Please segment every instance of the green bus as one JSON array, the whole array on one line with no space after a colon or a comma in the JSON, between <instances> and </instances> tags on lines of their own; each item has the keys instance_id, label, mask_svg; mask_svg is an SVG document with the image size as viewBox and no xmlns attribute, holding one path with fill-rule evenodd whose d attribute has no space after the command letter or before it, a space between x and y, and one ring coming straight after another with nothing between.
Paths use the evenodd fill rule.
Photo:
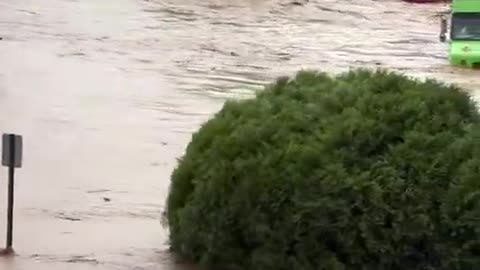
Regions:
<instances>
[{"instance_id":1,"label":"green bus","mask_svg":"<svg viewBox=\"0 0 480 270\"><path fill-rule=\"evenodd\" d=\"M449 40L449 60L452 65L473 68L480 68L480 0L454 0L451 5ZM447 19L442 16L440 39L442 42L446 42L447 38L448 26Z\"/></svg>"}]
</instances>

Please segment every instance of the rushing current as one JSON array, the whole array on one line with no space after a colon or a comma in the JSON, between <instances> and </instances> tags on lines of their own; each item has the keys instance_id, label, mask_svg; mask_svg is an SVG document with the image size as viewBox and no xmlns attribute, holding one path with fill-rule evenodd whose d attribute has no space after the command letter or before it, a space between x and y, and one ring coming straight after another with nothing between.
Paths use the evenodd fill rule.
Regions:
<instances>
[{"instance_id":1,"label":"rushing current","mask_svg":"<svg viewBox=\"0 0 480 270\"><path fill-rule=\"evenodd\" d=\"M290 75L301 69L316 69L336 73L360 66L389 68L422 78L429 77L460 85L475 95L480 86L479 72L450 67L447 58L447 44L439 42L439 13L449 9L445 4L417 5L393 0L233 0L7 0L0 0L0 132L14 132L24 136L24 166L16 172L14 245L16 257L0 258L0 270L121 270L194 269L188 266L175 265L167 251L167 232L160 222L172 170L194 131L220 108L226 99L249 97L264 84L281 75ZM0 172L0 245L5 242L7 172L4 167Z\"/></svg>"}]
</instances>

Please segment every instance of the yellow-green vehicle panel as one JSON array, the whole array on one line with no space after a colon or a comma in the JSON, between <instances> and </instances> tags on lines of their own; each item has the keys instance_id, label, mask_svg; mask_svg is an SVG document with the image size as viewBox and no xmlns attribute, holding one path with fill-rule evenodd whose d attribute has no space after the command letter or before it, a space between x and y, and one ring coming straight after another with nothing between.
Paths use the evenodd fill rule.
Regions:
<instances>
[{"instance_id":1,"label":"yellow-green vehicle panel","mask_svg":"<svg viewBox=\"0 0 480 270\"><path fill-rule=\"evenodd\" d=\"M450 31L449 60L451 64L473 68L480 68L480 0L454 0L452 4L450 26ZM445 40L446 22L444 22L441 39Z\"/></svg>"}]
</instances>

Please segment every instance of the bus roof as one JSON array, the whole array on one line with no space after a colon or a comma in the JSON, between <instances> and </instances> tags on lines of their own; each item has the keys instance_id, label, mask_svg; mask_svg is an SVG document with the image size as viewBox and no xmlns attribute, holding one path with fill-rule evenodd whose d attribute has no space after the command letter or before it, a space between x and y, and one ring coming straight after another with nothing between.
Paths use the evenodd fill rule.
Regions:
<instances>
[{"instance_id":1,"label":"bus roof","mask_svg":"<svg viewBox=\"0 0 480 270\"><path fill-rule=\"evenodd\" d=\"M480 14L480 0L453 0L452 7L452 12L469 12L473 13L474 12L479 12Z\"/></svg>"}]
</instances>

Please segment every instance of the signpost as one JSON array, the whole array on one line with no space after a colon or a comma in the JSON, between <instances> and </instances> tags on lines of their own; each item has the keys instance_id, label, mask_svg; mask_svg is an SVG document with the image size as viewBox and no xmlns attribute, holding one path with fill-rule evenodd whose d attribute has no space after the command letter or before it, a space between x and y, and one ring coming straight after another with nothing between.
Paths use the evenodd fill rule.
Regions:
<instances>
[{"instance_id":1,"label":"signpost","mask_svg":"<svg viewBox=\"0 0 480 270\"><path fill-rule=\"evenodd\" d=\"M8 194L7 231L6 248L4 253L12 253L13 251L12 245L13 239L13 217L14 195L14 178L15 168L22 168L22 160L23 140L21 136L13 134L3 134L2 141L2 166L8 167Z\"/></svg>"}]
</instances>

